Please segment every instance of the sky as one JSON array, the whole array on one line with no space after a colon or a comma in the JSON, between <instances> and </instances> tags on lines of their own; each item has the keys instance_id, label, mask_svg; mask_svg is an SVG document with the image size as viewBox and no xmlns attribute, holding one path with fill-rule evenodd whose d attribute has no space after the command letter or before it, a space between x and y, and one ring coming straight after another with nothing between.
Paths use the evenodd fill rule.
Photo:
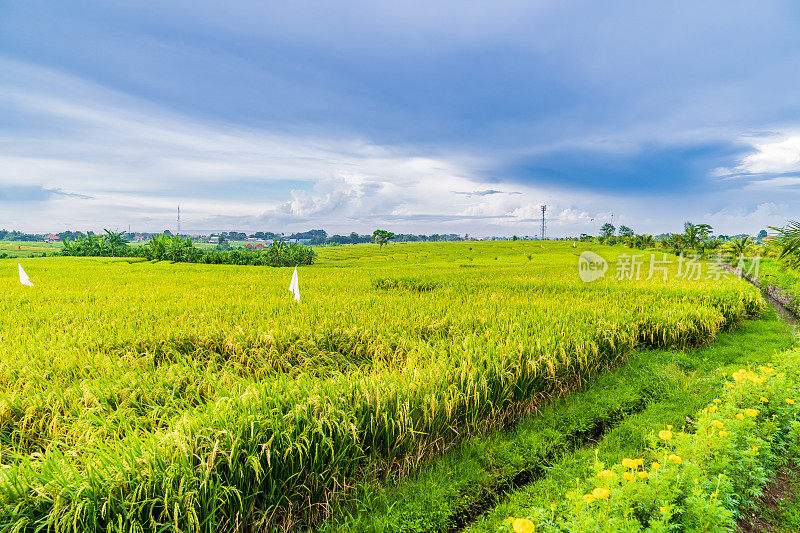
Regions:
<instances>
[{"instance_id":1,"label":"sky","mask_svg":"<svg viewBox=\"0 0 800 533\"><path fill-rule=\"evenodd\" d=\"M800 217L800 3L788 1L579 2L575 1L292 1L50 1L0 2L0 227L31 232L89 230L176 231L178 205L183 233L227 230L291 232L320 228L332 233L369 232L380 227L400 233L453 233L474 235L538 235L542 203L546 206L548 236L595 234L603 223L625 224L639 233L680 232L685 221L711 224L719 234L751 233Z\"/></svg>"}]
</instances>

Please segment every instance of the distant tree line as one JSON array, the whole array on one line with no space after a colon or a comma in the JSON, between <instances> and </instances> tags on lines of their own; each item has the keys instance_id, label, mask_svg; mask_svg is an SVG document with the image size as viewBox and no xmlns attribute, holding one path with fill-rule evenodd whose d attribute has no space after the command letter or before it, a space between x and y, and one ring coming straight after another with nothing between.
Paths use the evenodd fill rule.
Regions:
<instances>
[{"instance_id":1,"label":"distant tree line","mask_svg":"<svg viewBox=\"0 0 800 533\"><path fill-rule=\"evenodd\" d=\"M149 260L214 264L225 264L267 266L291 266L312 264L316 256L315 252L308 246L276 240L268 247L261 249L238 248L229 250L207 249L199 248L191 238L160 234L152 235L149 241L142 246L131 246L125 241L123 233L105 230L105 235L87 235L74 240L65 239L62 244L61 255L70 256L139 257Z\"/></svg>"},{"instance_id":2,"label":"distant tree line","mask_svg":"<svg viewBox=\"0 0 800 533\"><path fill-rule=\"evenodd\" d=\"M0 240L14 241L25 242L43 242L45 239L44 235L23 233L18 231L9 231L4 229L0 231Z\"/></svg>"}]
</instances>

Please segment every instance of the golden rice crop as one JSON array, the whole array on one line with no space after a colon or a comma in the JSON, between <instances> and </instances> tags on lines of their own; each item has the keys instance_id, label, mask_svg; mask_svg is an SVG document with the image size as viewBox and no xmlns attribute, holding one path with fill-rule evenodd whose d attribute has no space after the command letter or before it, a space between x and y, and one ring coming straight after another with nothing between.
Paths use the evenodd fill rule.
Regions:
<instances>
[{"instance_id":1,"label":"golden rice crop","mask_svg":"<svg viewBox=\"0 0 800 533\"><path fill-rule=\"evenodd\" d=\"M33 290L16 284L16 261L0 261L0 340L4 350L0 364L0 528L15 525L23 530L45 525L61 531L148 530L167 524L177 531L261 530L272 527L290 528L324 518L329 500L363 478L406 472L428 456L477 431L514 421L550 395L561 393L627 356L635 347L686 346L707 342L721 329L760 311L764 305L756 289L733 280L614 281L612 268L606 278L586 285L577 278L577 250L571 244L514 242L353 246L321 249L319 264L299 269L303 303L293 303L287 289L292 269L139 262L107 258L39 258L23 264L36 285ZM624 250L597 249L609 257Z\"/></svg>"}]
</instances>

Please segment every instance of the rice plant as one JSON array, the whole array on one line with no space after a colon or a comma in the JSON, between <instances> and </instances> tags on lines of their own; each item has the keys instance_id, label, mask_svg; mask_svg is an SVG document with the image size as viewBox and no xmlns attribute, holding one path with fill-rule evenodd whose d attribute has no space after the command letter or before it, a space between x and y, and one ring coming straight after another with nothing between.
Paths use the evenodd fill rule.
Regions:
<instances>
[{"instance_id":1,"label":"rice plant","mask_svg":"<svg viewBox=\"0 0 800 533\"><path fill-rule=\"evenodd\" d=\"M548 244L516 243L474 243L365 245L320 249L318 264L299 268L304 301L297 305L286 291L292 268L257 269L183 262L132 262L117 258L50 257L27 260L24 266L37 286L33 290L17 285L15 261L0 259L0 277L5 289L0 299L0 335L4 348L0 371L0 529L75 531L222 531L303 530L326 518L331 501L365 479L378 481L413 471L421 462L474 433L513 423L551 397L560 395L627 357L635 347L689 346L710 342L719 331L760 312L764 305L757 289L736 280L686 279L615 280L613 275L586 285L577 278L578 250L567 244ZM596 247L601 254L627 253L625 248Z\"/></svg>"}]
</instances>

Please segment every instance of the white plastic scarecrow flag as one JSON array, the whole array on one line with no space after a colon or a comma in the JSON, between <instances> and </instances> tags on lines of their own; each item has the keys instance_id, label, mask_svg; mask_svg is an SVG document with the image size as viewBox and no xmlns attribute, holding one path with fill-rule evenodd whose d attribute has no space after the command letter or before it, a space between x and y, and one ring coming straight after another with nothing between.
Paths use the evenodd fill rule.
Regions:
<instances>
[{"instance_id":1,"label":"white plastic scarecrow flag","mask_svg":"<svg viewBox=\"0 0 800 533\"><path fill-rule=\"evenodd\" d=\"M298 278L297 267L295 267L294 271L289 288L289 290L293 295L295 301L300 302L300 298L299 283Z\"/></svg>"},{"instance_id":2,"label":"white plastic scarecrow flag","mask_svg":"<svg viewBox=\"0 0 800 533\"><path fill-rule=\"evenodd\" d=\"M26 286L33 287L33 284L21 265L22 264L18 263L19 279L21 284L25 285Z\"/></svg>"}]
</instances>

